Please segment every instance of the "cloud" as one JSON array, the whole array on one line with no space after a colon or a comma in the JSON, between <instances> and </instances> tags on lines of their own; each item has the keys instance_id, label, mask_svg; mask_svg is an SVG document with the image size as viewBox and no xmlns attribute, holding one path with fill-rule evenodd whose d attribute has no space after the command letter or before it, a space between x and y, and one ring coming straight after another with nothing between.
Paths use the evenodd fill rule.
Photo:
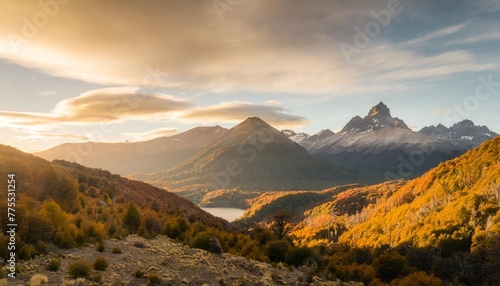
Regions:
<instances>
[{"instance_id":1,"label":"cloud","mask_svg":"<svg viewBox=\"0 0 500 286\"><path fill-rule=\"evenodd\" d=\"M403 44L407 45L411 45L420 44L432 40L446 36L448 36L456 33L462 30L468 23L460 23L462 24L458 24L450 26L425 34L422 36L408 41Z\"/></svg>"},{"instance_id":2,"label":"cloud","mask_svg":"<svg viewBox=\"0 0 500 286\"><path fill-rule=\"evenodd\" d=\"M125 136L131 137L136 141L142 141L160 137L168 137L174 135L178 132L178 128L164 127L148 131L135 133L124 133Z\"/></svg>"},{"instance_id":3,"label":"cloud","mask_svg":"<svg viewBox=\"0 0 500 286\"><path fill-rule=\"evenodd\" d=\"M249 117L255 116L259 117L270 124L276 127L290 128L299 127L307 124L310 122L305 118L300 116L288 114L284 108L276 106L264 105L259 105L246 102L226 102L212 106L195 108L181 116L180 119L195 122L222 123L220 122L238 123Z\"/></svg>"},{"instance_id":4,"label":"cloud","mask_svg":"<svg viewBox=\"0 0 500 286\"><path fill-rule=\"evenodd\" d=\"M443 115L448 113L452 111L452 109L450 108L440 108L436 109L433 113L433 115Z\"/></svg>"},{"instance_id":5,"label":"cloud","mask_svg":"<svg viewBox=\"0 0 500 286\"><path fill-rule=\"evenodd\" d=\"M477 43L489 41L499 41L500 39L500 33L496 32L498 33L486 33L467 37L459 39L449 41L445 44L450 45L460 45L464 44Z\"/></svg>"},{"instance_id":6,"label":"cloud","mask_svg":"<svg viewBox=\"0 0 500 286\"><path fill-rule=\"evenodd\" d=\"M31 132L31 134L27 136L19 136L21 137L17 138L23 141L37 141L40 139L63 138L66 139L75 139L81 141L88 141L88 137L86 136L79 135L67 133L53 133L49 132L35 131L36 132Z\"/></svg>"},{"instance_id":7,"label":"cloud","mask_svg":"<svg viewBox=\"0 0 500 286\"><path fill-rule=\"evenodd\" d=\"M212 1L187 1L181 0L111 1L73 1L58 7L45 25L36 25L33 16L44 12L38 1L8 1L3 4L0 25L0 57L24 66L40 70L52 75L83 80L95 83L114 85L155 86L175 88L185 91L226 93L236 97L238 92L271 92L331 96L340 96L361 92L395 91L410 88L407 83L372 80L378 76L362 64L347 63L339 47L340 42L352 43L358 26L362 28L373 19L372 13L387 9L388 0L358 1L341 1L319 0L312 3L298 0L263 0L247 1L226 12L221 22ZM464 23L439 29L409 41L406 46L395 44L382 35L373 39L367 51L386 45L400 53L408 52L408 45L422 43L459 32L468 24ZM415 53L407 53L408 59L414 63L433 56ZM410 75L413 65L398 65L400 72ZM383 61L378 68L389 69L394 66L390 61ZM471 71L479 70L476 66L469 64L461 67L460 71L471 67ZM453 69L446 69L446 74L453 74ZM365 51L357 57L364 57ZM432 67L429 72L436 73Z\"/></svg>"},{"instance_id":8,"label":"cloud","mask_svg":"<svg viewBox=\"0 0 500 286\"><path fill-rule=\"evenodd\" d=\"M155 115L163 115L171 113L179 112L193 105L190 101L178 98L168 95L143 92L141 89L128 87L121 87L117 88L109 88L94 90L83 93L79 96L72 98L63 100L58 103L51 112L47 113L21 112L16 112L0 111L0 116L6 121L15 125L39 125L48 124L91 123L110 122L128 119L135 119L146 118Z\"/></svg>"},{"instance_id":9,"label":"cloud","mask_svg":"<svg viewBox=\"0 0 500 286\"><path fill-rule=\"evenodd\" d=\"M81 124L94 124L106 122L116 122L134 119L135 120L149 121L158 119L194 123L218 123L229 122L236 123L252 116L258 116L272 124L289 127L306 125L309 121L303 117L290 114L282 107L275 105L279 102L270 102L266 105L261 105L245 102L225 102L217 105L205 106L196 106L193 102L169 95L145 92L138 88L128 87L115 87L93 90L83 93L76 97L63 100L57 103L51 112L44 113L40 112L24 112L0 111L0 119L10 125L17 127L23 127L33 130L42 128L43 132L37 132L37 134L51 135L45 132L48 128L62 125ZM172 128L162 128L142 133L127 133L126 135L141 138L151 138L172 135L178 131Z\"/></svg>"}]
</instances>

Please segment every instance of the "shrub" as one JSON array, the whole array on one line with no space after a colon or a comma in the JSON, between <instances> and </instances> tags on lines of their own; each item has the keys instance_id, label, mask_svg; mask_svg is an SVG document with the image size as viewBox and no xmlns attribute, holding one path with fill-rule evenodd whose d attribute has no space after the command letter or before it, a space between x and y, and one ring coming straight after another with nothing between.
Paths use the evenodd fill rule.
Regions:
<instances>
[{"instance_id":1,"label":"shrub","mask_svg":"<svg viewBox=\"0 0 500 286\"><path fill-rule=\"evenodd\" d=\"M111 252L114 254L121 254L122 252L120 248L116 247L114 247Z\"/></svg>"},{"instance_id":2,"label":"shrub","mask_svg":"<svg viewBox=\"0 0 500 286\"><path fill-rule=\"evenodd\" d=\"M283 262L286 258L287 252L289 247L289 243L283 240L278 240L280 241L272 241L267 243L267 255L272 262Z\"/></svg>"},{"instance_id":3,"label":"shrub","mask_svg":"<svg viewBox=\"0 0 500 286\"><path fill-rule=\"evenodd\" d=\"M150 212L145 216L143 224L148 233L153 234L158 234L162 233L163 229L162 224L160 220L157 215L157 214Z\"/></svg>"},{"instance_id":4,"label":"shrub","mask_svg":"<svg viewBox=\"0 0 500 286\"><path fill-rule=\"evenodd\" d=\"M100 242L102 243L98 243L96 250L99 252L105 252L105 246L104 242Z\"/></svg>"},{"instance_id":5,"label":"shrub","mask_svg":"<svg viewBox=\"0 0 500 286\"><path fill-rule=\"evenodd\" d=\"M141 224L141 215L134 203L130 203L130 204L123 218L123 225L131 232L137 232Z\"/></svg>"},{"instance_id":6,"label":"shrub","mask_svg":"<svg viewBox=\"0 0 500 286\"><path fill-rule=\"evenodd\" d=\"M19 258L24 260L28 260L32 258L36 255L36 249L31 245L25 245L20 249L19 254Z\"/></svg>"},{"instance_id":7,"label":"shrub","mask_svg":"<svg viewBox=\"0 0 500 286\"><path fill-rule=\"evenodd\" d=\"M40 274L36 274L30 278L28 285L29 283L29 286L35 286L46 285L47 282L48 284L48 277L44 275Z\"/></svg>"},{"instance_id":8,"label":"shrub","mask_svg":"<svg viewBox=\"0 0 500 286\"><path fill-rule=\"evenodd\" d=\"M103 257L99 257L94 261L93 266L94 270L104 271L108 268L108 264L105 258Z\"/></svg>"},{"instance_id":9,"label":"shrub","mask_svg":"<svg viewBox=\"0 0 500 286\"><path fill-rule=\"evenodd\" d=\"M162 279L156 274L148 274L148 278L147 285L159 285L162 281Z\"/></svg>"},{"instance_id":10,"label":"shrub","mask_svg":"<svg viewBox=\"0 0 500 286\"><path fill-rule=\"evenodd\" d=\"M140 269L138 269L134 272L134 276L137 278L143 278L145 274L145 272Z\"/></svg>"},{"instance_id":11,"label":"shrub","mask_svg":"<svg viewBox=\"0 0 500 286\"><path fill-rule=\"evenodd\" d=\"M46 270L53 272L58 271L60 267L61 263L61 260L58 258L52 258L48 263L46 266Z\"/></svg>"},{"instance_id":12,"label":"shrub","mask_svg":"<svg viewBox=\"0 0 500 286\"><path fill-rule=\"evenodd\" d=\"M189 226L186 220L182 217L177 217L172 219L171 219L165 224L164 231L165 235L166 235L171 238L175 239L180 238L183 233L188 229L189 229Z\"/></svg>"},{"instance_id":13,"label":"shrub","mask_svg":"<svg viewBox=\"0 0 500 286\"><path fill-rule=\"evenodd\" d=\"M396 278L398 278L405 268L406 266L406 261L404 257L396 253L385 253L387 254L382 254L374 260L373 265L376 275L381 281L385 282L389 282Z\"/></svg>"},{"instance_id":14,"label":"shrub","mask_svg":"<svg viewBox=\"0 0 500 286\"><path fill-rule=\"evenodd\" d=\"M223 249L217 237L212 237L209 242L209 247L210 245L209 251L216 254L221 254L223 253Z\"/></svg>"},{"instance_id":15,"label":"shrub","mask_svg":"<svg viewBox=\"0 0 500 286\"><path fill-rule=\"evenodd\" d=\"M223 252L223 249L218 238L212 233L207 231L198 232L191 242L191 247L205 250L210 251L210 252L219 254Z\"/></svg>"},{"instance_id":16,"label":"shrub","mask_svg":"<svg viewBox=\"0 0 500 286\"><path fill-rule=\"evenodd\" d=\"M78 278L89 278L91 273L91 265L83 260L81 260L71 261L68 267L68 272L71 277L75 279Z\"/></svg>"},{"instance_id":17,"label":"shrub","mask_svg":"<svg viewBox=\"0 0 500 286\"><path fill-rule=\"evenodd\" d=\"M287 253L285 262L288 264L293 265L297 267L303 264L307 258L309 258L313 254L311 249L307 247L292 247Z\"/></svg>"},{"instance_id":18,"label":"shrub","mask_svg":"<svg viewBox=\"0 0 500 286\"><path fill-rule=\"evenodd\" d=\"M41 254L46 254L47 252L47 247L46 243L42 241L39 241L37 242L35 247L37 252Z\"/></svg>"}]
</instances>

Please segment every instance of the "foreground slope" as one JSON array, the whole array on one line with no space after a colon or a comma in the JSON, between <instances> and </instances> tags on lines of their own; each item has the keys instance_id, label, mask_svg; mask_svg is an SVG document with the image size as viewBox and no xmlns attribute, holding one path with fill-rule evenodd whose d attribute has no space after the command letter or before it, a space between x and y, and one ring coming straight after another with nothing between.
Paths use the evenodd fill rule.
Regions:
<instances>
[{"instance_id":1,"label":"foreground slope","mask_svg":"<svg viewBox=\"0 0 500 286\"><path fill-rule=\"evenodd\" d=\"M250 260L236 255L228 254L217 255L203 250L190 248L164 236L149 240L134 235L120 241L114 240L108 241L105 253L101 253L90 247L79 249L62 251L61 268L66 269L67 265L78 258L87 261L94 261L96 257L103 257L109 264L107 271L100 271L102 283L100 284L86 280L84 285L148 285L146 274L141 277L134 276L135 271L140 270L150 275L155 274L162 280L162 285L310 285L306 283L299 283L299 281L306 281L306 274L296 268L292 271L285 267L274 267L266 263ZM29 278L37 274L47 276L49 285L62 285L62 280L71 281L69 276L65 271L51 272L43 268L52 257L43 256L30 261L23 262L19 267L23 270L16 280L20 283L15 285L28 285ZM346 283L327 281L322 281L315 276L313 285L363 285L358 283ZM115 247L121 250L122 254L115 254L110 251ZM133 247L137 243L145 244L145 248Z\"/></svg>"},{"instance_id":2,"label":"foreground slope","mask_svg":"<svg viewBox=\"0 0 500 286\"><path fill-rule=\"evenodd\" d=\"M128 143L103 143L97 142L75 143L66 143L41 152L34 154L50 161L56 159L70 161L91 167L100 168L122 175L131 175L138 178L143 178L146 174L160 171L168 169L184 161L222 136L227 130L219 126L212 127L197 127L176 135L168 137L162 137L147 141Z\"/></svg>"},{"instance_id":3,"label":"foreground slope","mask_svg":"<svg viewBox=\"0 0 500 286\"><path fill-rule=\"evenodd\" d=\"M255 190L277 190L318 189L348 181L354 180L357 174L348 172L321 160L312 157L304 148L292 141L285 135L257 117L251 117L231 129L223 136L185 162L167 171L152 175L150 179L157 184L172 188L224 189L229 188L237 188Z\"/></svg>"}]
</instances>

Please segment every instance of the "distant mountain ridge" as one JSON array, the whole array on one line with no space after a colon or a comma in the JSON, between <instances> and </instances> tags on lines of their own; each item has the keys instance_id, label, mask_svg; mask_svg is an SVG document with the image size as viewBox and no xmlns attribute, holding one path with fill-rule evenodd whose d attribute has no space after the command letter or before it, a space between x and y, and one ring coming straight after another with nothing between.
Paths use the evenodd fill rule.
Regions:
<instances>
[{"instance_id":1,"label":"distant mountain ridge","mask_svg":"<svg viewBox=\"0 0 500 286\"><path fill-rule=\"evenodd\" d=\"M461 150L464 151L472 149L480 145L485 141L493 138L499 135L485 126L476 125L470 120L463 120L453 125L449 128L441 124L434 126L427 126L421 129L419 132L426 135L431 136L450 141Z\"/></svg>"},{"instance_id":2,"label":"distant mountain ridge","mask_svg":"<svg viewBox=\"0 0 500 286\"><path fill-rule=\"evenodd\" d=\"M50 161L56 159L73 161L86 166L105 169L118 174L131 176L143 179L146 174L165 170L175 166L186 160L200 150L224 135L228 130L217 125L212 127L196 127L182 133L168 137L161 137L143 142L121 143L102 143L98 142L76 143L66 143L44 151L33 154ZM85 152L78 152L83 149Z\"/></svg>"}]
</instances>

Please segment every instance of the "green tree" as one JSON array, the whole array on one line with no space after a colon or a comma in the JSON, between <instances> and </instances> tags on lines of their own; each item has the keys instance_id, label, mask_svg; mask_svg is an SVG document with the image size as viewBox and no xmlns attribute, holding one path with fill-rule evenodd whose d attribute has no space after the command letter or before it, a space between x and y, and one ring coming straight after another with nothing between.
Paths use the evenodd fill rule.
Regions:
<instances>
[{"instance_id":1,"label":"green tree","mask_svg":"<svg viewBox=\"0 0 500 286\"><path fill-rule=\"evenodd\" d=\"M134 203L130 203L130 204L123 218L123 223L126 228L131 232L137 232L141 224L141 215Z\"/></svg>"}]
</instances>

